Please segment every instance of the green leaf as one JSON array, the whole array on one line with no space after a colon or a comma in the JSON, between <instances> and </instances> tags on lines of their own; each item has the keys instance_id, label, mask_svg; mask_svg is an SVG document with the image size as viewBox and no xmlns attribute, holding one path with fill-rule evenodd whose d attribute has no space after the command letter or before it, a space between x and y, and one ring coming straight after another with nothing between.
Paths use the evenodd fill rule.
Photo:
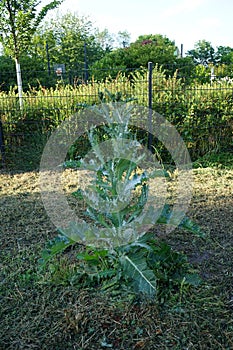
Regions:
<instances>
[{"instance_id":1,"label":"green leaf","mask_svg":"<svg viewBox=\"0 0 233 350\"><path fill-rule=\"evenodd\" d=\"M206 235L205 232L203 232L201 228L197 223L193 222L190 218L186 217L185 216L179 225L179 227L180 227L189 231L195 234L199 237L201 238L205 238Z\"/></svg>"},{"instance_id":2,"label":"green leaf","mask_svg":"<svg viewBox=\"0 0 233 350\"><path fill-rule=\"evenodd\" d=\"M179 215L176 216L172 211L172 206L165 204L161 214L157 221L158 224L167 224L177 226L181 228L191 232L199 237L203 238L205 237L205 233L204 233L199 225L186 216L179 223ZM178 218L178 223L177 221Z\"/></svg>"},{"instance_id":3,"label":"green leaf","mask_svg":"<svg viewBox=\"0 0 233 350\"><path fill-rule=\"evenodd\" d=\"M84 199L83 192L81 189L77 189L79 190L72 192L72 197L73 195L76 199L80 200L83 200Z\"/></svg>"},{"instance_id":4,"label":"green leaf","mask_svg":"<svg viewBox=\"0 0 233 350\"><path fill-rule=\"evenodd\" d=\"M129 192L133 190L139 185L141 185L146 178L144 173L139 175L138 174L134 174L134 176L130 179L127 180L123 182L118 181L117 187L118 193L125 192Z\"/></svg>"},{"instance_id":5,"label":"green leaf","mask_svg":"<svg viewBox=\"0 0 233 350\"><path fill-rule=\"evenodd\" d=\"M95 260L99 262L101 258L105 258L108 254L108 251L106 250L97 250L89 253L85 252L77 254L77 259L82 260L89 261L93 261Z\"/></svg>"},{"instance_id":6,"label":"green leaf","mask_svg":"<svg viewBox=\"0 0 233 350\"><path fill-rule=\"evenodd\" d=\"M152 270L149 269L147 264L146 259L142 254L138 253L136 257L130 257L126 255L122 255L120 258L120 262L123 268L123 270L128 279L131 280L133 285L136 292L141 293L151 298L155 296L156 292L156 278Z\"/></svg>"},{"instance_id":7,"label":"green leaf","mask_svg":"<svg viewBox=\"0 0 233 350\"><path fill-rule=\"evenodd\" d=\"M116 170L116 175L118 179L121 179L125 171L127 174L127 178L129 177L132 172L136 169L137 165L137 164L127 159L119 159L117 163Z\"/></svg>"},{"instance_id":8,"label":"green leaf","mask_svg":"<svg viewBox=\"0 0 233 350\"><path fill-rule=\"evenodd\" d=\"M42 256L40 260L39 258L39 263L43 268L51 258L58 254L62 252L68 247L74 244L75 242L69 238L63 235L58 235L58 236L48 242L45 249L42 252Z\"/></svg>"},{"instance_id":9,"label":"green leaf","mask_svg":"<svg viewBox=\"0 0 233 350\"><path fill-rule=\"evenodd\" d=\"M186 283L195 287L199 286L201 284L202 280L199 276L198 274L194 273L189 273L191 274L186 274L185 277L185 281Z\"/></svg>"},{"instance_id":10,"label":"green leaf","mask_svg":"<svg viewBox=\"0 0 233 350\"><path fill-rule=\"evenodd\" d=\"M81 161L79 160L68 160L63 163L63 167L66 169L75 169L80 168L81 164Z\"/></svg>"}]
</instances>

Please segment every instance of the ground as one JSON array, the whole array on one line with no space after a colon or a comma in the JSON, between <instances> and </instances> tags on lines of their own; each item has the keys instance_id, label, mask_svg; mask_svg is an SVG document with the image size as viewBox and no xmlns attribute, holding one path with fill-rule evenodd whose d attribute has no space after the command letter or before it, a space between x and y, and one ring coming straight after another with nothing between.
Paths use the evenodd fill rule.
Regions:
<instances>
[{"instance_id":1,"label":"ground","mask_svg":"<svg viewBox=\"0 0 233 350\"><path fill-rule=\"evenodd\" d=\"M58 271L56 280L48 279L49 274L40 274L37 268L40 255L46 241L56 235L56 230L46 214L41 201L38 184L38 173L34 172L0 174L0 209L1 215L0 238L1 247L0 302L0 317L1 321L0 334L0 350L31 349L79 349L104 349L111 348L117 350L145 349L149 350L158 349L197 349L221 349L228 350L233 349L233 272L232 268L233 248L233 169L200 168L194 170L195 178L193 196L188 213L202 228L208 234L205 239L198 238L180 230L176 230L166 237L162 235L159 239L166 239L173 248L186 254L189 260L202 278L201 284L186 291L181 291L165 304L161 305L154 301L133 300L127 295L115 295L88 289L78 289L75 283L63 283ZM61 266L65 262L61 258Z\"/></svg>"}]
</instances>

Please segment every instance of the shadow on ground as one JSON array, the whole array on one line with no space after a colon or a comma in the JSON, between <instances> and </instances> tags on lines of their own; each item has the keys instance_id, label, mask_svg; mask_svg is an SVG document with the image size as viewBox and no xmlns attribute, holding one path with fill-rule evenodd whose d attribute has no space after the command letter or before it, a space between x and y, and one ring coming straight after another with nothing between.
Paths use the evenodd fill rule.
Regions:
<instances>
[{"instance_id":1,"label":"shadow on ground","mask_svg":"<svg viewBox=\"0 0 233 350\"><path fill-rule=\"evenodd\" d=\"M91 349L96 350L109 348L126 350L141 349L199 349L233 349L233 290L232 286L233 232L233 202L232 193L233 171L202 170L195 172L194 196L188 214L200 224L207 233L205 240L175 229L168 237L164 236L161 228L153 230L166 240L176 249L185 252L193 266L198 269L203 281L201 285L187 292L184 297L180 293L180 299L176 299L165 305L159 305L155 302L138 301L132 302L127 295L121 296L85 289L81 290L72 284L48 283L45 279L37 278L37 262L46 241L56 234L54 226L50 223L42 204L37 182L38 175L34 173L0 175L0 187L1 191L0 204L1 220L0 235L1 251L0 300L1 308L0 349L67 349Z\"/></svg>"}]
</instances>

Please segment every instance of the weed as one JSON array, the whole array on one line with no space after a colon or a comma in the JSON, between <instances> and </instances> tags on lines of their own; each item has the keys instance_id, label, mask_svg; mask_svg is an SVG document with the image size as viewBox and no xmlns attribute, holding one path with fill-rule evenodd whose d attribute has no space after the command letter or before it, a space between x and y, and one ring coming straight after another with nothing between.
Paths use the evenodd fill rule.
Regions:
<instances>
[{"instance_id":1,"label":"weed","mask_svg":"<svg viewBox=\"0 0 233 350\"><path fill-rule=\"evenodd\" d=\"M80 223L71 222L69 228L59 228L60 235L50 242L42 257L42 265L46 264L54 255L63 251L77 241L87 246L85 251L77 256L79 260L78 270L82 272L84 284L90 287L97 285L105 290L110 288L116 290L120 286L150 298L157 296L161 299L172 293L175 288L184 290L184 285L199 284L199 279L195 274L189 273L189 267L185 258L180 254L173 252L169 246L165 244L160 245L149 236L144 226L157 224L173 224L202 236L200 228L188 218L184 217L180 223L174 216L172 219L172 207L166 203L158 219L152 206L143 212L145 206L149 199L148 180L152 175L140 169L140 165L146 156L141 150L141 146L129 129L132 106L120 103L112 103L92 108L104 117L106 123L103 128L105 132L107 143L101 143L103 134L100 139L99 131L93 126L87 135L92 149L79 163L80 167L94 173L89 184L85 190L79 189L72 194L77 198L82 198L86 203L86 215L92 224L85 222ZM161 176L161 171L155 171L152 176Z\"/></svg>"}]
</instances>

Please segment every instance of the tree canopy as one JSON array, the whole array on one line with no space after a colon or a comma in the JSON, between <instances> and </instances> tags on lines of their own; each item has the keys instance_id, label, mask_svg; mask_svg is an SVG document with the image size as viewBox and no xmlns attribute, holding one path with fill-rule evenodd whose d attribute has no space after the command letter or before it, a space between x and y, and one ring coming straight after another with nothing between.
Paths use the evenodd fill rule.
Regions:
<instances>
[{"instance_id":1,"label":"tree canopy","mask_svg":"<svg viewBox=\"0 0 233 350\"><path fill-rule=\"evenodd\" d=\"M194 45L194 49L190 50L187 52L187 56L190 56L193 60L195 64L201 64L205 66L207 66L211 63L213 64L216 62L215 57L215 51L210 42L209 42L205 40L200 40Z\"/></svg>"},{"instance_id":2,"label":"tree canopy","mask_svg":"<svg viewBox=\"0 0 233 350\"><path fill-rule=\"evenodd\" d=\"M58 15L50 20L49 22L45 22L38 30L36 35L34 38L34 46L32 54L36 55L43 58L45 62L47 60L46 45L49 52L50 59L52 63L62 63L67 65L71 69L79 70L80 69L84 69L84 64L86 60L90 65L96 60L101 58L104 54L105 51L95 34L95 29L91 21L86 17L79 16L74 13L69 12L61 16Z\"/></svg>"},{"instance_id":3,"label":"tree canopy","mask_svg":"<svg viewBox=\"0 0 233 350\"><path fill-rule=\"evenodd\" d=\"M215 49L214 48L211 43L205 40L200 40L195 44L194 49L188 51L186 55L192 59L196 65L200 64L206 66L206 67L210 65L210 64L214 65L225 64L232 64L233 62L233 48L232 48L228 46L220 46Z\"/></svg>"},{"instance_id":4,"label":"tree canopy","mask_svg":"<svg viewBox=\"0 0 233 350\"><path fill-rule=\"evenodd\" d=\"M63 0L55 0L44 6L37 14L37 9L41 2L37 0L1 0L0 5L0 42L2 43L5 53L15 58L19 59L21 54L25 52L31 44L31 40L39 25L47 14L49 10L51 10L55 8L62 3Z\"/></svg>"},{"instance_id":5,"label":"tree canopy","mask_svg":"<svg viewBox=\"0 0 233 350\"><path fill-rule=\"evenodd\" d=\"M35 0L1 0L0 5L0 41L2 44L5 53L14 58L16 66L17 81L19 97L20 108L23 108L23 99L22 94L23 94L20 62L20 58L25 51L30 47L32 38L41 22L47 14L49 10L52 10L62 3L63 0L54 0L37 11L38 7L41 3L41 1Z\"/></svg>"},{"instance_id":6,"label":"tree canopy","mask_svg":"<svg viewBox=\"0 0 233 350\"><path fill-rule=\"evenodd\" d=\"M135 68L146 67L149 61L155 64L162 65L174 64L176 57L177 48L174 42L163 36L159 34L154 35L145 35L139 36L137 40L127 46L113 50L113 51L107 54L99 61L94 64L92 68L94 74L96 75L98 71L102 71L102 76L106 75L106 70L114 70L117 72L118 70ZM100 74L98 74L98 78L100 78ZM113 76L115 74L112 72Z\"/></svg>"}]
</instances>

